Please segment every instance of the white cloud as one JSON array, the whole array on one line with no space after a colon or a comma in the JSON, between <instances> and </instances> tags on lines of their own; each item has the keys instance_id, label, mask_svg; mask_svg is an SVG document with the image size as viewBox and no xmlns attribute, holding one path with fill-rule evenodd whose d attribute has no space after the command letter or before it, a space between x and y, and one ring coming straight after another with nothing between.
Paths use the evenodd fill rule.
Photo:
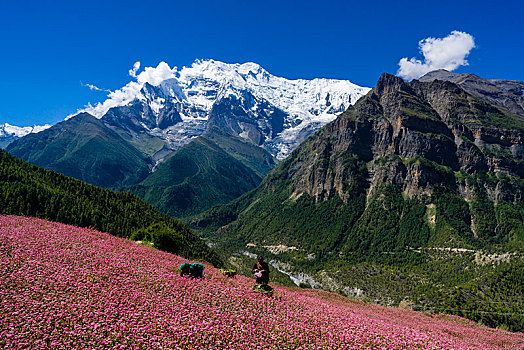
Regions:
<instances>
[{"instance_id":1,"label":"white cloud","mask_svg":"<svg viewBox=\"0 0 524 350\"><path fill-rule=\"evenodd\" d=\"M95 105L88 104L85 108L76 112L88 112L96 117L100 118L111 108L126 105L137 98L143 98L141 90L146 82L154 86L157 86L165 80L175 78L175 74L178 68L170 68L168 64L162 61L156 67L145 67L141 74L135 75L140 67L140 62L136 62L131 70L129 70L129 74L134 77L137 81L132 81L130 82L120 89L114 91L104 90L109 92L105 101L101 103L100 102ZM70 115L65 119L68 119L74 115Z\"/></svg>"},{"instance_id":2,"label":"white cloud","mask_svg":"<svg viewBox=\"0 0 524 350\"><path fill-rule=\"evenodd\" d=\"M428 72L440 69L444 69L450 71L454 70L461 66L467 66L468 64L466 57L475 46L474 39L470 34L454 30L451 34L443 38L434 38L430 37L422 40L419 43L420 50L424 57L424 62L415 58L402 58L399 62L399 68L396 74L408 80L420 77Z\"/></svg>"},{"instance_id":3,"label":"white cloud","mask_svg":"<svg viewBox=\"0 0 524 350\"><path fill-rule=\"evenodd\" d=\"M136 78L136 74L140 67L140 61L136 61L138 62L135 62L132 69L130 70L129 71L129 75L132 77Z\"/></svg>"},{"instance_id":4,"label":"white cloud","mask_svg":"<svg viewBox=\"0 0 524 350\"><path fill-rule=\"evenodd\" d=\"M97 87L97 86L90 84L87 83L85 84L81 82L81 85L85 87L87 87L91 90L97 91L101 91L110 92L110 90Z\"/></svg>"},{"instance_id":5,"label":"white cloud","mask_svg":"<svg viewBox=\"0 0 524 350\"><path fill-rule=\"evenodd\" d=\"M172 70L168 64L162 61L158 65L156 68L150 67L146 67L143 72L140 73L136 78L138 82L143 84L147 82L148 83L154 86L158 85L163 81L168 79L175 78L175 74L177 69L175 66Z\"/></svg>"},{"instance_id":6,"label":"white cloud","mask_svg":"<svg viewBox=\"0 0 524 350\"><path fill-rule=\"evenodd\" d=\"M136 82L130 82L122 88L114 91L110 91L108 95L107 94L108 99L101 103L99 102L94 106L89 103L84 109L77 111L77 113L82 112L86 112L91 114L100 119L109 109L117 106L121 106L125 105L129 103L139 96L142 85Z\"/></svg>"}]
</instances>

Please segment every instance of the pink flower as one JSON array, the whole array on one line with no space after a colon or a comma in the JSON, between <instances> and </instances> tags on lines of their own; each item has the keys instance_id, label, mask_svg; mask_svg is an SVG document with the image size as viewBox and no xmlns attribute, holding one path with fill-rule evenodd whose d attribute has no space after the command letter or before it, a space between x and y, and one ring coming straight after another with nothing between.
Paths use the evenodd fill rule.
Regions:
<instances>
[{"instance_id":1,"label":"pink flower","mask_svg":"<svg viewBox=\"0 0 524 350\"><path fill-rule=\"evenodd\" d=\"M252 291L253 279L241 276L234 280L227 278L211 266L206 265L204 280L181 278L174 270L186 259L90 229L83 229L37 219L0 215L0 348L14 348L165 349L487 349L523 349L524 338L522 334L490 329L456 316L430 316L412 311L387 308L352 300L320 290L275 287L276 298L268 298Z\"/></svg>"}]
</instances>

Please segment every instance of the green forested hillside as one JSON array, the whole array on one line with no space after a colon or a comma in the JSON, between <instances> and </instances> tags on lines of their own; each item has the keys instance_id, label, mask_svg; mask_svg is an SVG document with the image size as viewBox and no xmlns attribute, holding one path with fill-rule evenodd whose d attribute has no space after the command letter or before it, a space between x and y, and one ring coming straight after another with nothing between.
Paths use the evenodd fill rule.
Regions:
<instances>
[{"instance_id":1,"label":"green forested hillside","mask_svg":"<svg viewBox=\"0 0 524 350\"><path fill-rule=\"evenodd\" d=\"M142 198L164 212L175 217L184 217L196 214L210 208L215 205L228 202L252 189L258 185L263 177L275 164L271 155L256 145L216 130L194 140L190 143L172 154L151 174L144 180L138 184L124 188Z\"/></svg>"},{"instance_id":2,"label":"green forested hillside","mask_svg":"<svg viewBox=\"0 0 524 350\"><path fill-rule=\"evenodd\" d=\"M209 248L197 237L192 233L186 225L160 212L150 205L130 193L117 193L90 185L78 180L64 176L53 171L44 169L18 159L4 151L0 150L0 213L7 214L38 217L82 227L91 227L121 237L128 237L138 230L147 228L152 225L161 223L164 231L168 230L172 237L168 237L169 243L163 245L166 250L191 258L202 259L220 265L221 261L213 250Z\"/></svg>"},{"instance_id":3,"label":"green forested hillside","mask_svg":"<svg viewBox=\"0 0 524 350\"><path fill-rule=\"evenodd\" d=\"M149 172L149 161L146 155L105 125L102 121L86 113L82 113L39 133L29 135L10 144L6 150L17 157L48 169L52 169L62 174L102 187L112 187L135 183L146 177Z\"/></svg>"}]
</instances>

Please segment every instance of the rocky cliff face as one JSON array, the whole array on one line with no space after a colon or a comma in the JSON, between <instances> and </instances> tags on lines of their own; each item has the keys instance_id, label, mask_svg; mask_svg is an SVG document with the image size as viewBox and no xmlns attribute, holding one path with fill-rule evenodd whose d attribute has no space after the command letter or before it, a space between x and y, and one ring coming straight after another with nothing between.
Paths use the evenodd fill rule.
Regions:
<instances>
[{"instance_id":1,"label":"rocky cliff face","mask_svg":"<svg viewBox=\"0 0 524 350\"><path fill-rule=\"evenodd\" d=\"M293 183L295 198L306 192L319 202L336 195L346 202L350 197L350 186L358 176L367 176L368 198L372 195L380 184L387 183L399 186L407 197L420 199L432 194L436 185L456 186L454 172L474 175L478 172L501 173L518 178L524 177L523 169L524 155L522 151L524 138L523 124L518 117L474 97L450 82L436 81L425 83L417 81L407 83L395 76L384 74L374 89L354 107L350 109L309 141L291 160L289 176ZM517 200L522 196L520 189L504 194L496 187L488 188L493 199L502 197ZM347 167L347 158L356 157L367 165L365 170ZM449 176L444 177L433 169L438 167ZM463 189L463 194L467 198L467 190Z\"/></svg>"}]
</instances>

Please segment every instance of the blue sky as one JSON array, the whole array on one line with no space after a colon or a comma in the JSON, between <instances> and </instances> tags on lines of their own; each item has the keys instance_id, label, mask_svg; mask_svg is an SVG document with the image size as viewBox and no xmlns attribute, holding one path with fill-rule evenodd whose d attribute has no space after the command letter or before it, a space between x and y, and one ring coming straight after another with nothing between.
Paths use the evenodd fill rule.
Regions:
<instances>
[{"instance_id":1,"label":"blue sky","mask_svg":"<svg viewBox=\"0 0 524 350\"><path fill-rule=\"evenodd\" d=\"M521 23L524 6L518 1L506 1L497 6L492 1L360 1L249 1L110 1L55 1L3 2L0 14L0 122L21 126L58 122L87 104L104 100L107 93L91 90L80 83L91 84L114 91L133 79L127 74L137 60L143 66L156 66L161 60L178 67L189 65L197 58L211 58L231 63L257 62L272 74L292 79L321 77L347 79L357 84L372 87L382 72L397 73L401 57L424 59L419 50L418 41L429 37L442 38L457 30L474 36L475 46L466 58L470 65L457 68L456 72L471 72L483 77L524 80L524 30Z\"/></svg>"}]
</instances>

